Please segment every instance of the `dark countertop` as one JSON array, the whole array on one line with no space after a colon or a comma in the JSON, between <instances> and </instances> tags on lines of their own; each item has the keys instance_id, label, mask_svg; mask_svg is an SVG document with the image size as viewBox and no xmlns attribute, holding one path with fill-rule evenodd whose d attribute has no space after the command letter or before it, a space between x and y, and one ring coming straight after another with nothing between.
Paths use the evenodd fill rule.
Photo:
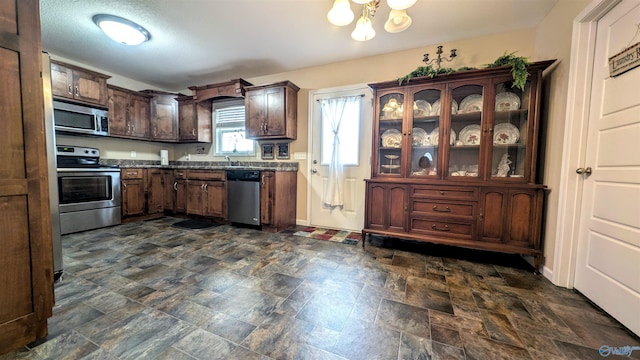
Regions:
<instances>
[{"instance_id":1,"label":"dark countertop","mask_svg":"<svg viewBox=\"0 0 640 360\"><path fill-rule=\"evenodd\" d=\"M172 161L167 165L160 165L160 161L148 160L132 160L110 159L101 159L101 165L110 166L116 165L122 168L150 168L173 169L187 169L210 170L248 170L271 171L280 171L282 172L291 171L298 172L298 162L251 162L241 161L237 163L239 165L230 165L225 161Z\"/></svg>"}]
</instances>

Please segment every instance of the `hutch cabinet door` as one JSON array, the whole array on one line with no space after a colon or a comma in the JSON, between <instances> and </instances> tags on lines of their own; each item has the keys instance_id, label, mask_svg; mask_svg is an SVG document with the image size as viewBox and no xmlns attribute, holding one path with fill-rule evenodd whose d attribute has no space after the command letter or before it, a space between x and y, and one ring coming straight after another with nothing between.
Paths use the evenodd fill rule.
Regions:
<instances>
[{"instance_id":1,"label":"hutch cabinet door","mask_svg":"<svg viewBox=\"0 0 640 360\"><path fill-rule=\"evenodd\" d=\"M409 145L411 149L410 156L404 163L404 168L409 169L409 174L404 174L414 177L426 177L435 178L441 173L439 163L439 143L441 123L441 117L448 117L450 113L449 108L449 98L442 98L442 87L411 87L411 98L407 100L412 106L406 109L411 109L405 117L410 120L405 130L409 136ZM443 108L440 103L445 103Z\"/></svg>"},{"instance_id":2,"label":"hutch cabinet door","mask_svg":"<svg viewBox=\"0 0 640 360\"><path fill-rule=\"evenodd\" d=\"M368 224L364 224L367 228L383 230L398 231L402 232L406 231L407 215L408 209L407 205L408 199L407 200L408 193L407 186L403 184L383 183L368 183L367 210L368 215L367 218Z\"/></svg>"},{"instance_id":3,"label":"hutch cabinet door","mask_svg":"<svg viewBox=\"0 0 640 360\"><path fill-rule=\"evenodd\" d=\"M399 177L404 173L401 168L402 160L404 157L404 149L407 145L405 125L403 126L405 94L403 89L399 88L378 93L378 98L376 102L376 121L374 125L373 133L377 135L373 142L372 176L384 176Z\"/></svg>"},{"instance_id":4,"label":"hutch cabinet door","mask_svg":"<svg viewBox=\"0 0 640 360\"><path fill-rule=\"evenodd\" d=\"M448 139L447 143L441 145L449 148L447 160L444 170L446 178L450 180L463 180L481 177L483 154L482 148L485 140L482 135L486 132L487 111L486 111L488 80L472 80L451 84L450 92L451 110L450 123L448 127L449 132L442 130L440 136Z\"/></svg>"},{"instance_id":5,"label":"hutch cabinet door","mask_svg":"<svg viewBox=\"0 0 640 360\"><path fill-rule=\"evenodd\" d=\"M512 79L508 77L494 79L492 88L495 95L493 122L490 126L490 136L487 140L491 144L488 165L487 174L492 180L524 182L529 180L534 181L531 177L535 175L533 160L535 158L533 144L537 143L537 139L533 139L538 130L533 127L536 122L532 119L536 112L529 107L535 106L536 93L532 93L532 80L527 81L523 91L512 86ZM537 81L534 77L533 82Z\"/></svg>"}]
</instances>

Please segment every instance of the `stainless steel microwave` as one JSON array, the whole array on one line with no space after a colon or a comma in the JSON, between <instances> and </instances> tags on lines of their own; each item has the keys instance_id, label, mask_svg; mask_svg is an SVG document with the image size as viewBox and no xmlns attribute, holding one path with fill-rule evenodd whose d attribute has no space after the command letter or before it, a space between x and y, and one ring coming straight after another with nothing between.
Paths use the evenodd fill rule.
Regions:
<instances>
[{"instance_id":1,"label":"stainless steel microwave","mask_svg":"<svg viewBox=\"0 0 640 360\"><path fill-rule=\"evenodd\" d=\"M78 104L73 104L55 100L53 102L53 109L54 127L57 132L104 136L109 136L108 111L106 110Z\"/></svg>"}]
</instances>

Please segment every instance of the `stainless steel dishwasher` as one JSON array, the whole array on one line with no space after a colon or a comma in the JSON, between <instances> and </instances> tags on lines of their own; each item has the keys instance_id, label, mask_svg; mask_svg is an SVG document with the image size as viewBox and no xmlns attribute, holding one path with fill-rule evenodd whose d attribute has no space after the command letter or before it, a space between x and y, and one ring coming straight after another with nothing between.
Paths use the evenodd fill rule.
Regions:
<instances>
[{"instance_id":1,"label":"stainless steel dishwasher","mask_svg":"<svg viewBox=\"0 0 640 360\"><path fill-rule=\"evenodd\" d=\"M227 188L228 220L233 223L253 225L260 225L260 172L251 170L227 170Z\"/></svg>"}]
</instances>

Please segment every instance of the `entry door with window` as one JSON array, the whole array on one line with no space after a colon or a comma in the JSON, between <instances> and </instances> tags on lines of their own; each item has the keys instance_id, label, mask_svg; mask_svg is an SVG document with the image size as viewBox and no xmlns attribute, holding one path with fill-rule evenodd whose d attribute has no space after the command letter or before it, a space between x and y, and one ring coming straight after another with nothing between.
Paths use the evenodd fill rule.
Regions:
<instances>
[{"instance_id":1,"label":"entry door with window","mask_svg":"<svg viewBox=\"0 0 640 360\"><path fill-rule=\"evenodd\" d=\"M310 160L309 223L313 226L356 231L360 231L364 224L365 179L370 176L371 129L372 119L372 94L367 86L337 89L319 90L310 94L311 108L309 146ZM337 180L341 185L341 205L331 204L337 197L330 193L332 185L336 180L329 175L335 140L339 140L338 153L342 167L342 178ZM347 101L341 114L337 137L334 131L336 123L323 115L322 106L323 100L350 98L356 97L358 101Z\"/></svg>"},{"instance_id":2,"label":"entry door with window","mask_svg":"<svg viewBox=\"0 0 640 360\"><path fill-rule=\"evenodd\" d=\"M640 142L640 95L637 90L640 79L640 66L616 77L609 76L608 59L629 46L630 38L634 44L640 40L637 33L640 16L640 2L633 0L622 1L598 22L596 38L585 163L575 176L583 177L584 181L575 277L575 287L636 334L640 334Z\"/></svg>"}]
</instances>

